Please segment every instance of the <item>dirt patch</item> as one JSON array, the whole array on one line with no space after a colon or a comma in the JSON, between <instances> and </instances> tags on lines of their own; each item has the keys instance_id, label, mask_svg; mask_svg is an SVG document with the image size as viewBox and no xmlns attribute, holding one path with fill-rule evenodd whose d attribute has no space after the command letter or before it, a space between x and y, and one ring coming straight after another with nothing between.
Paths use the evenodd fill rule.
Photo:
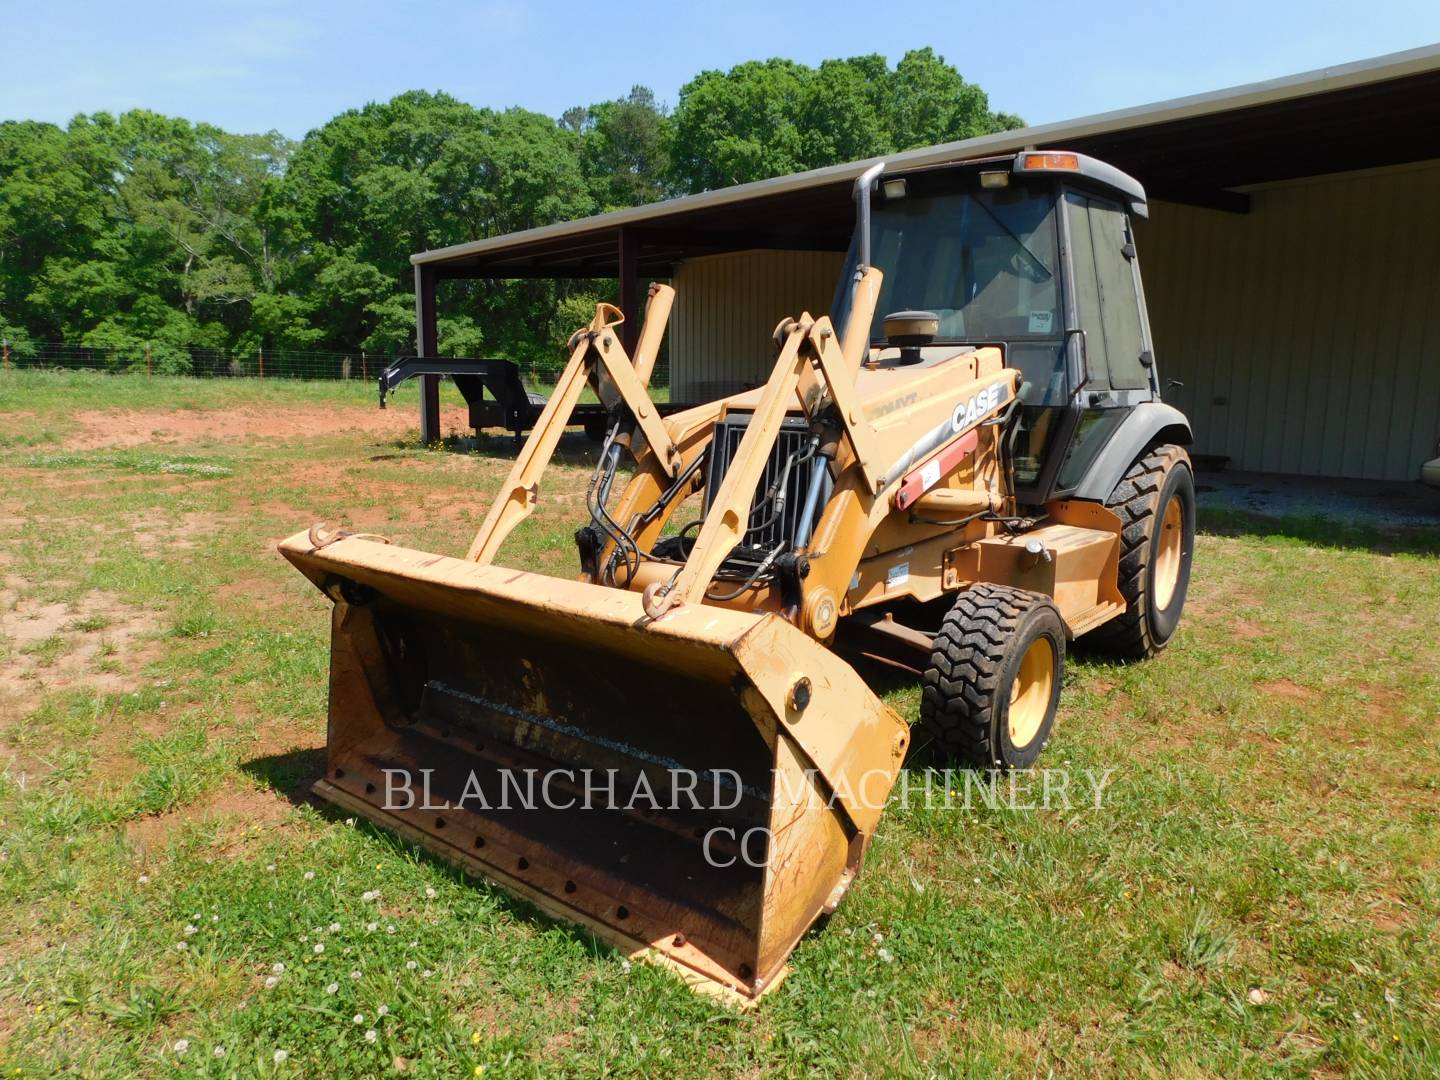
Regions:
<instances>
[{"instance_id":1,"label":"dirt patch","mask_svg":"<svg viewBox=\"0 0 1440 1080\"><path fill-rule=\"evenodd\" d=\"M1365 710L1367 720L1374 724L1403 728L1409 726L1405 714L1405 695L1393 686L1389 686L1373 683L1363 683L1355 687L1365 699Z\"/></svg>"},{"instance_id":2,"label":"dirt patch","mask_svg":"<svg viewBox=\"0 0 1440 1080\"><path fill-rule=\"evenodd\" d=\"M1315 700L1318 696L1315 691L1301 686L1287 679L1281 679L1256 684L1256 689L1266 696L1274 698L1302 702L1309 702Z\"/></svg>"},{"instance_id":3,"label":"dirt patch","mask_svg":"<svg viewBox=\"0 0 1440 1080\"><path fill-rule=\"evenodd\" d=\"M159 518L152 514L133 516L128 523L137 547L148 558L167 552L193 549L204 538L217 532L227 523L225 518L214 513L186 512L177 519Z\"/></svg>"},{"instance_id":4,"label":"dirt patch","mask_svg":"<svg viewBox=\"0 0 1440 1080\"><path fill-rule=\"evenodd\" d=\"M204 801L126 823L126 839L131 848L142 857L165 846L174 834L187 824L195 822L215 825L212 845L231 855L239 850L257 827L277 824L285 819L293 808L290 802L275 792L231 783L213 793Z\"/></svg>"},{"instance_id":5,"label":"dirt patch","mask_svg":"<svg viewBox=\"0 0 1440 1080\"><path fill-rule=\"evenodd\" d=\"M0 717L5 713L4 699L7 695L30 698L38 691L83 685L111 693L138 685L138 670L159 651L147 638L159 630L159 620L152 614L126 605L112 595L97 591L86 594L74 603L60 602L48 603L19 596L24 583L11 577L0 592L0 645L5 649L5 662L0 671Z\"/></svg>"},{"instance_id":6,"label":"dirt patch","mask_svg":"<svg viewBox=\"0 0 1440 1080\"><path fill-rule=\"evenodd\" d=\"M352 406L266 407L253 406L238 408L164 411L82 410L72 416L79 429L62 444L71 450L107 447L131 447L149 444L188 443L204 440L282 441L352 433L399 438L419 427L415 409L381 409ZM468 413L463 407L447 406L441 412L442 432L468 432Z\"/></svg>"},{"instance_id":7,"label":"dirt patch","mask_svg":"<svg viewBox=\"0 0 1440 1080\"><path fill-rule=\"evenodd\" d=\"M252 610L260 609L268 610L280 607L288 601L291 595L283 590L274 579L260 576L249 576L222 585L215 592L220 607L227 608L234 604L241 604Z\"/></svg>"}]
</instances>

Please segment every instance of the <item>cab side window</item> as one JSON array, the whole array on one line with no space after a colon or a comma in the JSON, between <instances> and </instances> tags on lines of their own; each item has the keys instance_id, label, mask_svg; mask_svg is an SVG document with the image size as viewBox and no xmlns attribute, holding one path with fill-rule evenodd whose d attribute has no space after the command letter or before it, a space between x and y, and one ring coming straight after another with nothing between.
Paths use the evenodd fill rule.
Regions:
<instances>
[{"instance_id":1,"label":"cab side window","mask_svg":"<svg viewBox=\"0 0 1440 1080\"><path fill-rule=\"evenodd\" d=\"M1141 358L1145 348L1141 332L1139 301L1133 266L1134 248L1125 214L1115 202L1071 192L1066 195L1072 247L1077 311L1081 327L1086 330L1086 354L1092 389L1144 389L1148 384L1149 374Z\"/></svg>"}]
</instances>

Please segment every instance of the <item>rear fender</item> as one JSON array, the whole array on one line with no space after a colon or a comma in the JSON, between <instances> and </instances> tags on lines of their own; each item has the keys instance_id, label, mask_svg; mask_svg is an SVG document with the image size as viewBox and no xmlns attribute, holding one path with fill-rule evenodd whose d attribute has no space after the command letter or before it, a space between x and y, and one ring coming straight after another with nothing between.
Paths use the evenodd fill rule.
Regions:
<instances>
[{"instance_id":1,"label":"rear fender","mask_svg":"<svg viewBox=\"0 0 1440 1080\"><path fill-rule=\"evenodd\" d=\"M1073 498L1105 502L1133 463L1154 443L1169 443L1188 446L1194 441L1188 419L1177 408L1157 401L1148 401L1135 406L1114 433L1073 493Z\"/></svg>"}]
</instances>

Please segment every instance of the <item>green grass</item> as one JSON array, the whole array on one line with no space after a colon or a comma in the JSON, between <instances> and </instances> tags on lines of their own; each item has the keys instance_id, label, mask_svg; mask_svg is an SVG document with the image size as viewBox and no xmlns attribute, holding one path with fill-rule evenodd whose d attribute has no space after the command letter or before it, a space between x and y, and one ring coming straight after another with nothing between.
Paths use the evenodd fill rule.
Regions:
<instances>
[{"instance_id":1,"label":"green grass","mask_svg":"<svg viewBox=\"0 0 1440 1080\"><path fill-rule=\"evenodd\" d=\"M1103 807L1033 813L912 803L885 816L861 877L829 924L801 941L790 978L752 1014L689 995L667 972L636 964L381 831L304 801L324 744L328 603L273 552L274 541L321 519L379 531L427 551L462 553L509 463L502 438L478 454L427 453L356 433L291 444L64 450L73 408L239 407L263 401L373 409L368 386L25 375L0 379L7 431L53 432L51 440L0 444L0 569L34 604L114 598L0 664L54 673L99 637L116 642L90 663L128 682L116 691L62 679L0 694L0 1075L199 1076L634 1076L887 1075L1424 1076L1440 1071L1440 738L1440 566L1436 530L1379 531L1206 514L1184 628L1164 657L1133 667L1073 656L1049 766L1113 771ZM577 437L505 561L569 574L589 444ZM919 695L904 679L876 677L888 702L913 718ZM163 469L164 463L219 466L221 471Z\"/></svg>"},{"instance_id":2,"label":"green grass","mask_svg":"<svg viewBox=\"0 0 1440 1080\"><path fill-rule=\"evenodd\" d=\"M115 375L83 370L25 371L0 372L0 411L46 412L62 422L66 413L75 409L144 409L197 410L258 405L323 404L338 402L369 404L376 402L375 380L311 381L279 379L221 378L204 379L136 374Z\"/></svg>"}]
</instances>

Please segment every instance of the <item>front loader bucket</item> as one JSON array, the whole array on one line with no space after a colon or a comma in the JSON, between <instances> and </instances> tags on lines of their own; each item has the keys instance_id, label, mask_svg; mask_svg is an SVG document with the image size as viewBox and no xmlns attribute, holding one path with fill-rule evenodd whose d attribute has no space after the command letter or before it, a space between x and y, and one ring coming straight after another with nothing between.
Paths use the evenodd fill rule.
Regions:
<instances>
[{"instance_id":1,"label":"front loader bucket","mask_svg":"<svg viewBox=\"0 0 1440 1080\"><path fill-rule=\"evenodd\" d=\"M334 601L326 777L315 786L321 796L383 824L630 951L651 950L670 960L693 985L754 998L780 981L789 952L818 915L833 908L853 878L905 754L908 729L837 656L778 617L705 606L680 606L656 621L645 619L640 594L419 552L352 536L317 549L304 532L282 543L281 552Z\"/></svg>"}]
</instances>

